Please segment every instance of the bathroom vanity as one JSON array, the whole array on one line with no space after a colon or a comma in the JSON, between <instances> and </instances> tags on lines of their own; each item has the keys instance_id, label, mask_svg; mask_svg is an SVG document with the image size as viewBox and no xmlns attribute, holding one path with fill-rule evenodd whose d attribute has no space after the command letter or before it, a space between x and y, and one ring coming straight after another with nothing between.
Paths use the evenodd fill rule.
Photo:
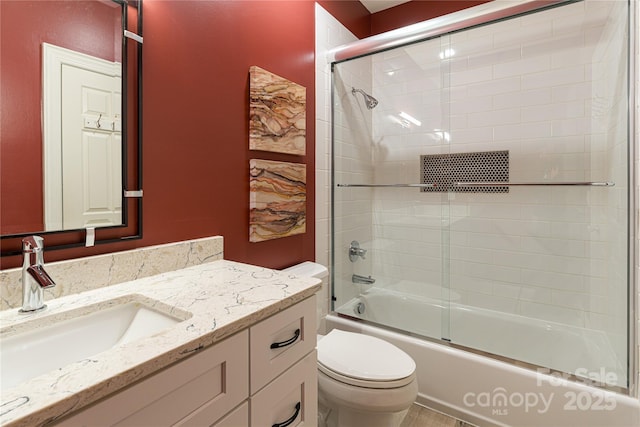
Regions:
<instances>
[{"instance_id":1,"label":"bathroom vanity","mask_svg":"<svg viewBox=\"0 0 640 427\"><path fill-rule=\"evenodd\" d=\"M19 316L16 310L0 311L1 335L3 339L28 332L47 323L89 318L94 312L124 304L140 304L163 315L171 315L179 320L150 336L142 336L29 379L2 391L2 413L0 423L5 426L50 425L73 426L85 424L118 425L201 425L234 426L283 425L297 418L310 426L315 424L317 407L315 294L321 281L310 278L298 278L282 272L228 261L217 261L49 301L47 310L26 316Z\"/></svg>"}]
</instances>

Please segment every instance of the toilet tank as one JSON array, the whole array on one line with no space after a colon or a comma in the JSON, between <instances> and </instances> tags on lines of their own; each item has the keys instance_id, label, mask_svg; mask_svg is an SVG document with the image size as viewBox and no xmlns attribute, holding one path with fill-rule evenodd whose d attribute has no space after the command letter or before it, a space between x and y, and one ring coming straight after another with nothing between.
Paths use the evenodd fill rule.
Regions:
<instances>
[{"instance_id":1,"label":"toilet tank","mask_svg":"<svg viewBox=\"0 0 640 427\"><path fill-rule=\"evenodd\" d=\"M320 278L324 284L327 280L328 275L328 271L326 267L320 264L313 262L309 261L305 261L305 262L292 266L281 271L293 274L298 276L307 277Z\"/></svg>"},{"instance_id":2,"label":"toilet tank","mask_svg":"<svg viewBox=\"0 0 640 427\"><path fill-rule=\"evenodd\" d=\"M309 261L307 261L282 270L284 272L303 277L311 277L320 279L322 282L321 288L317 295L316 319L319 333L324 333L326 329L325 324L325 318L328 313L329 305L328 269L324 265Z\"/></svg>"}]
</instances>

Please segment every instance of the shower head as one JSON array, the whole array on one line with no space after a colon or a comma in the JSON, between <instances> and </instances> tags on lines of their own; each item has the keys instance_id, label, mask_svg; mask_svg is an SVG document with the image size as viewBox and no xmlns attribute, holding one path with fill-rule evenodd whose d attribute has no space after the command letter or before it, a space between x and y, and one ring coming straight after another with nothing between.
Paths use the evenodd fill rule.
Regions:
<instances>
[{"instance_id":1,"label":"shower head","mask_svg":"<svg viewBox=\"0 0 640 427\"><path fill-rule=\"evenodd\" d=\"M355 94L359 92L363 95L366 105L367 108L371 110L371 109L375 108L378 104L378 100L372 96L363 91L364 90L353 88L352 86L352 93L355 97Z\"/></svg>"}]
</instances>

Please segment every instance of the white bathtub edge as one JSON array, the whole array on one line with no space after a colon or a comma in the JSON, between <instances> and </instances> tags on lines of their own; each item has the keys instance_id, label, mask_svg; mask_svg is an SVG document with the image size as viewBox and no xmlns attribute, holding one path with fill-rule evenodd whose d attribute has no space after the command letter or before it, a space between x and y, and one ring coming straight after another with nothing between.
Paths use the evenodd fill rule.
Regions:
<instances>
[{"instance_id":1,"label":"white bathtub edge","mask_svg":"<svg viewBox=\"0 0 640 427\"><path fill-rule=\"evenodd\" d=\"M552 377L483 356L368 325L329 314L326 319L328 329L337 328L369 334L387 340L405 351L416 361L420 391L418 403L480 426L536 426L540 425L598 427L627 427L640 424L640 401L631 397L594 388L580 383ZM466 407L457 402L467 393L490 393L498 388L504 388L511 395L523 395L534 392L551 401L547 411L538 414L535 407L526 411L519 408L506 408L504 413L492 413L493 408ZM567 409L568 399L582 393L594 394L616 400L612 410ZM549 383L549 379L555 380L553 384Z\"/></svg>"}]
</instances>

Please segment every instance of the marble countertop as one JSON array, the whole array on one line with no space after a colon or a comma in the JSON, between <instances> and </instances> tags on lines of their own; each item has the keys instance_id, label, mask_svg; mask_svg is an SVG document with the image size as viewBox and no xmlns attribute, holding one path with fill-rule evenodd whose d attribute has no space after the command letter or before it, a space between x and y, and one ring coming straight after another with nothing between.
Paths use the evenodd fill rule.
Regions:
<instances>
[{"instance_id":1,"label":"marble countertop","mask_svg":"<svg viewBox=\"0 0 640 427\"><path fill-rule=\"evenodd\" d=\"M320 287L320 279L302 278L274 270L224 260L220 260L188 268L46 301L47 309L33 314L19 314L17 309L0 311L0 337L6 337L24 330L93 311L113 303L114 298L119 302L138 301L164 312L185 320L155 335L118 346L22 383L1 393L0 425L13 427L45 425L123 388L130 384L227 337L314 294Z\"/></svg>"}]
</instances>

